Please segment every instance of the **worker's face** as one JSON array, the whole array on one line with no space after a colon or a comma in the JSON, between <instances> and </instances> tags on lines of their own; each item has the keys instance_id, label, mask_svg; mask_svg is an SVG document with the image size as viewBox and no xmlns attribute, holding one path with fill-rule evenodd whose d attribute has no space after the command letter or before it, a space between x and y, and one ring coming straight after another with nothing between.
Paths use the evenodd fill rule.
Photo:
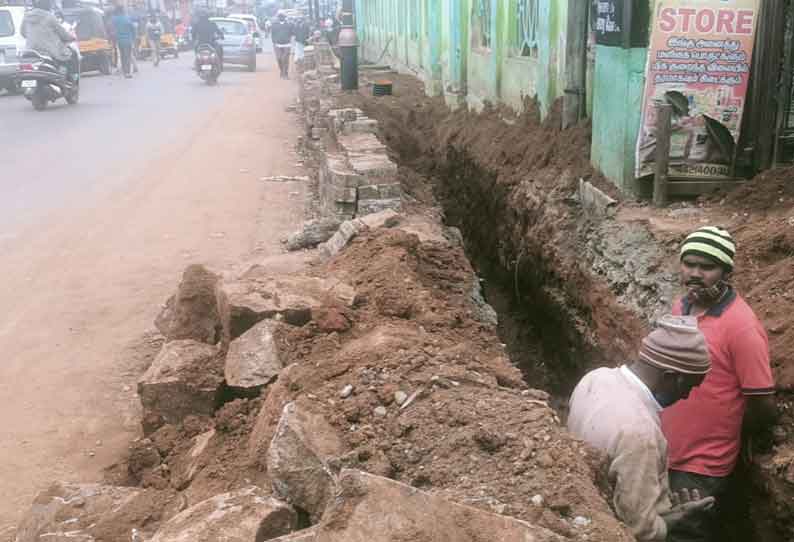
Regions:
<instances>
[{"instance_id":1,"label":"worker's face","mask_svg":"<svg viewBox=\"0 0 794 542\"><path fill-rule=\"evenodd\" d=\"M703 256L691 254L686 254L681 261L681 276L683 285L689 289L694 289L699 288L706 289L713 286L725 278L726 273L723 267L710 258Z\"/></svg>"},{"instance_id":2,"label":"worker's face","mask_svg":"<svg viewBox=\"0 0 794 542\"><path fill-rule=\"evenodd\" d=\"M672 371L668 371L664 373L664 377L661 385L655 396L660 405L665 408L670 406L680 400L688 398L692 389L701 384L706 375L693 375L680 373Z\"/></svg>"}]
</instances>

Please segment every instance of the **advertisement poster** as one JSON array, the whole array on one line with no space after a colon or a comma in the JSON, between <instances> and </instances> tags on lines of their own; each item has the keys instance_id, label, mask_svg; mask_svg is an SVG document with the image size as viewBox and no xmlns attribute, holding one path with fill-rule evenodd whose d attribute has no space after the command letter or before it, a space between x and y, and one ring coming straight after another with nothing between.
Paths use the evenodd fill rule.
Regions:
<instances>
[{"instance_id":1,"label":"advertisement poster","mask_svg":"<svg viewBox=\"0 0 794 542\"><path fill-rule=\"evenodd\" d=\"M728 177L731 173L731 165L738 139L748 86L759 0L657 0L652 21L641 123L637 145L636 176L642 177L653 173L656 143L656 104L666 102L672 106L672 126L669 175L674 178Z\"/></svg>"}]
</instances>

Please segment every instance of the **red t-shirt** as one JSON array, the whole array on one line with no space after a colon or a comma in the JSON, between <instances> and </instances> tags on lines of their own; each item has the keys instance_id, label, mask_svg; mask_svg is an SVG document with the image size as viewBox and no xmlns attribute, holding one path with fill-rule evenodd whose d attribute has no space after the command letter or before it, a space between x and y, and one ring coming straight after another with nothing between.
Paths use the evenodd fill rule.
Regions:
<instances>
[{"instance_id":1,"label":"red t-shirt","mask_svg":"<svg viewBox=\"0 0 794 542\"><path fill-rule=\"evenodd\" d=\"M747 395L762 395L775 393L769 360L767 335L753 311L740 296L731 290L723 301L698 318L699 327L706 339L710 352L712 367L701 385L693 389L688 399L679 401L662 412L663 431L668 441L668 464L671 469L718 477L727 476L733 471L740 452L741 429ZM686 314L689 308L684 299L675 304L673 313L677 315Z\"/></svg>"}]
</instances>

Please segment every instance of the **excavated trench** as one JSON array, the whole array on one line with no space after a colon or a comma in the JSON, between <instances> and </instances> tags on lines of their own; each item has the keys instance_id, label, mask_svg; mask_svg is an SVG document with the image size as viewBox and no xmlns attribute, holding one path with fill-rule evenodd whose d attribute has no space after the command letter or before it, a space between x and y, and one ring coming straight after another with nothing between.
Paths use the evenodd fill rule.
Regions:
<instances>
[{"instance_id":1,"label":"excavated trench","mask_svg":"<svg viewBox=\"0 0 794 542\"><path fill-rule=\"evenodd\" d=\"M438 204L443 208L446 225L460 228L468 256L481 277L485 300L498 312L498 333L512 361L520 368L528 385L551 392L559 410L564 410L567 398L580 377L591 368L628 359L636 352L637 341L644 335L644 323L616 302L614 296L579 261L583 248L581 208L572 200L573 179L583 178L604 187L602 180L589 166L589 125L562 132L556 110L544 123L530 110L518 118L489 107L480 115L464 112L449 113L443 103L420 96L421 90L406 91L407 96L389 101L360 99L353 103L381 122L381 134L400 166L403 184L409 195L423 204ZM746 469L739 469L731 499L724 502L724 541L785 541L762 478ZM432 185L432 197L425 189Z\"/></svg>"}]
</instances>

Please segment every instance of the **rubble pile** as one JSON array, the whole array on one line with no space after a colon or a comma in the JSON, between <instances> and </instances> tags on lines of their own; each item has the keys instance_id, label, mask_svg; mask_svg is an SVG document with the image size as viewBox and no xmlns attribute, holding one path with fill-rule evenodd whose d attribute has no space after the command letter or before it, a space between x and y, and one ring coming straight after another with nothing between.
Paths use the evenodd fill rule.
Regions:
<instances>
[{"instance_id":1,"label":"rubble pile","mask_svg":"<svg viewBox=\"0 0 794 542\"><path fill-rule=\"evenodd\" d=\"M89 541L252 541L344 541L379 542L411 540L478 542L483 540L590 541L629 541L633 538L611 512L603 457L567 434L545 391L529 388L497 336L495 313L482 297L480 283L464 252L459 230L441 225L436 210L399 214L396 169L371 131L375 124L325 98L309 117L329 130L316 152L351 169L320 173L321 183L354 176L355 201L330 200L329 214L347 219L317 251L317 260L302 273L286 275L275 272L266 259L236 278L225 279L199 265L187 267L177 291L165 304L156 322L165 342L139 381L143 435L131 444L128 458L107 470L105 483L88 485L57 484L39 495L18 530L17 542L73 538ZM331 75L320 61L315 75L304 73L303 103L320 103L319 94ZM361 165L387 163L390 173ZM371 187L391 187L368 199Z\"/></svg>"}]
</instances>

